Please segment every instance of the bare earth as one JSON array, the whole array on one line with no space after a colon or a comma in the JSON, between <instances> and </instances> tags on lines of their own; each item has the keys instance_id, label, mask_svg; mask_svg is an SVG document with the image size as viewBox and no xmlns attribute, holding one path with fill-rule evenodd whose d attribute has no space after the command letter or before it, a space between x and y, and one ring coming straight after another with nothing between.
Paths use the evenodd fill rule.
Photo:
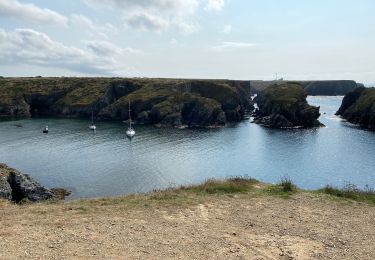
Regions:
<instances>
[{"instance_id":1,"label":"bare earth","mask_svg":"<svg viewBox=\"0 0 375 260\"><path fill-rule=\"evenodd\" d=\"M0 259L169 259L375 259L375 206L346 200L333 199L325 195L305 192L300 192L287 199L275 196L243 194L233 195L191 195L182 198L166 195L145 195L121 198L52 203L17 206L4 201L0 201Z\"/></svg>"}]
</instances>

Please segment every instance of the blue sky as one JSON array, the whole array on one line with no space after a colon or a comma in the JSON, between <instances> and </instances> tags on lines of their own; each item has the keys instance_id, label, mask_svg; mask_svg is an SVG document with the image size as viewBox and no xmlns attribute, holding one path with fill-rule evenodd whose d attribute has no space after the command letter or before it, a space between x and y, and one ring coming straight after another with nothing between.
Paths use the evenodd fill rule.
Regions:
<instances>
[{"instance_id":1,"label":"blue sky","mask_svg":"<svg viewBox=\"0 0 375 260\"><path fill-rule=\"evenodd\" d=\"M4 76L120 76L252 79L274 79L275 73L287 79L352 79L366 83L375 82L375 1L367 0L163 0L0 0L0 74Z\"/></svg>"}]
</instances>

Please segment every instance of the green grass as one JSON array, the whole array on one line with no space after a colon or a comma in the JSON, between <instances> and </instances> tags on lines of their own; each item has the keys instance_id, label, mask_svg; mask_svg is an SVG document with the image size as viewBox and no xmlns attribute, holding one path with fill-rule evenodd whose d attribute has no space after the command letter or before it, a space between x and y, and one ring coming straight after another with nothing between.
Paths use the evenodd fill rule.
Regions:
<instances>
[{"instance_id":1,"label":"green grass","mask_svg":"<svg viewBox=\"0 0 375 260\"><path fill-rule=\"evenodd\" d=\"M204 183L200 185L193 186L187 187L181 187L182 190L188 191L200 194L223 194L246 193L252 189L254 184L258 183L258 181L254 179L250 178L234 177L236 178L230 178L226 180L222 181L213 179L209 180Z\"/></svg>"},{"instance_id":2,"label":"green grass","mask_svg":"<svg viewBox=\"0 0 375 260\"><path fill-rule=\"evenodd\" d=\"M280 85L275 85L268 88L264 91L264 94L270 102L277 104L291 104L295 103L299 101L303 101L306 97L307 96L302 85L297 83L291 82L287 82L287 83Z\"/></svg>"},{"instance_id":3,"label":"green grass","mask_svg":"<svg viewBox=\"0 0 375 260\"><path fill-rule=\"evenodd\" d=\"M272 185L266 188L265 191L267 194L280 196L284 198L290 198L290 196L298 191L298 190L297 186L293 183L291 179L287 177L282 177L284 178L281 178L280 182L275 185Z\"/></svg>"},{"instance_id":4,"label":"green grass","mask_svg":"<svg viewBox=\"0 0 375 260\"><path fill-rule=\"evenodd\" d=\"M335 197L348 199L356 201L363 202L375 203L375 192L374 190L367 187L366 188L362 190L351 184L349 184L342 188L331 187L333 186L327 186L319 191L319 192L330 195Z\"/></svg>"}]
</instances>

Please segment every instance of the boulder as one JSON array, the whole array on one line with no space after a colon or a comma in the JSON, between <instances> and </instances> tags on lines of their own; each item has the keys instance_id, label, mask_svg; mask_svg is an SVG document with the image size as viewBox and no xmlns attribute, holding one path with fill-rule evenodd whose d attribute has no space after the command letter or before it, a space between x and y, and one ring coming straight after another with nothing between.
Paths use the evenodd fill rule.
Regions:
<instances>
[{"instance_id":1,"label":"boulder","mask_svg":"<svg viewBox=\"0 0 375 260\"><path fill-rule=\"evenodd\" d=\"M55 199L56 195L50 190L42 186L28 175L22 173L3 164L0 164L0 198L14 201L19 202L23 200L27 200L32 202L45 201L43 200Z\"/></svg>"}]
</instances>

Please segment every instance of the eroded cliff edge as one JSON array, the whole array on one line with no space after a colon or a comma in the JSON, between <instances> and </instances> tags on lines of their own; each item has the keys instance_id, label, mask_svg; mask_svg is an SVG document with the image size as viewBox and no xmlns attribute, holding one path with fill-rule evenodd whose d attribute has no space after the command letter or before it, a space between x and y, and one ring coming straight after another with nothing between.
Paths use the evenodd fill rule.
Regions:
<instances>
[{"instance_id":1,"label":"eroded cliff edge","mask_svg":"<svg viewBox=\"0 0 375 260\"><path fill-rule=\"evenodd\" d=\"M123 120L128 120L128 105L131 101L131 116L137 123L181 126L198 127L221 126L229 122L236 122L242 119L245 112L253 108L250 97L250 86L249 81L211 80L159 79L151 79L135 78L131 79L115 78L2 78L0 82L0 117L56 116L61 117L90 117L92 109L96 118L100 119Z\"/></svg>"},{"instance_id":2,"label":"eroded cliff edge","mask_svg":"<svg viewBox=\"0 0 375 260\"><path fill-rule=\"evenodd\" d=\"M307 103L307 94L301 84L294 82L287 82L271 86L262 91L255 99L258 107L255 113L255 117L254 122L268 127L277 128L309 127L318 127L323 125L318 121L319 115L320 117L319 107L312 106Z\"/></svg>"},{"instance_id":3,"label":"eroded cliff edge","mask_svg":"<svg viewBox=\"0 0 375 260\"><path fill-rule=\"evenodd\" d=\"M355 89L344 97L342 104L336 114L341 116L345 119L351 123L360 125L361 127L375 131L375 88L370 88L360 87Z\"/></svg>"}]
</instances>

